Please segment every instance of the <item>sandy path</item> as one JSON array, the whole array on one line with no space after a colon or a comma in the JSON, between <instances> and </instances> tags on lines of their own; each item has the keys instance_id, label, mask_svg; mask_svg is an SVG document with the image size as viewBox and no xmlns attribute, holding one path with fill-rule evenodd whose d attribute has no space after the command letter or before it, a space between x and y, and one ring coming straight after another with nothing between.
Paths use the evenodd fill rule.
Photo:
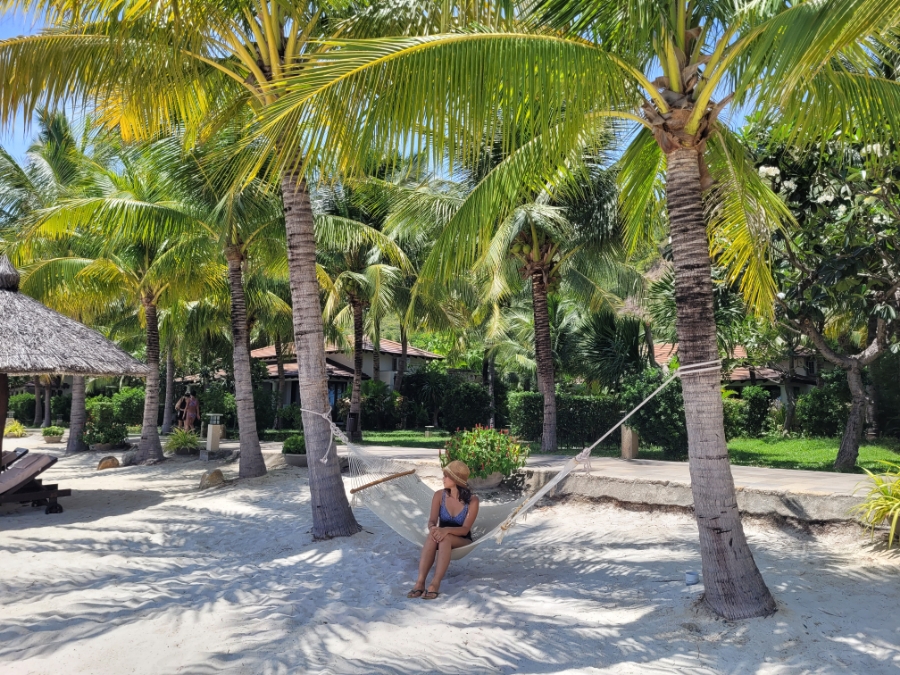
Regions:
<instances>
[{"instance_id":1,"label":"sandy path","mask_svg":"<svg viewBox=\"0 0 900 675\"><path fill-rule=\"evenodd\" d=\"M314 543L310 537L305 469L281 468L260 479L201 493L193 489L205 467L195 461L173 460L161 466L94 472L96 455L60 459L51 477L76 491L62 515L46 516L41 509L0 507L0 554L4 563L0 592L0 672L5 673L305 673L892 673L900 670L900 557L873 549L847 529L812 535L757 523L747 526L751 542L780 608L774 617L731 624L713 618L695 603L703 586L685 587L682 572L699 567L695 526L687 515L628 512L604 505L569 502L539 509L499 548L484 547L452 566L438 602L410 601L404 597L415 574L417 552L363 508L356 513L366 531L350 539Z\"/></svg>"}]
</instances>

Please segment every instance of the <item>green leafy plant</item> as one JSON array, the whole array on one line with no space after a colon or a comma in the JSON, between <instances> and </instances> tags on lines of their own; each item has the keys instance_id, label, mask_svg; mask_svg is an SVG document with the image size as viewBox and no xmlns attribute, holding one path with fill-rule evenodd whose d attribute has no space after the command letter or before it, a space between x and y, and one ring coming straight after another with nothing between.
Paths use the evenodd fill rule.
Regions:
<instances>
[{"instance_id":1,"label":"green leafy plant","mask_svg":"<svg viewBox=\"0 0 900 675\"><path fill-rule=\"evenodd\" d=\"M57 426L49 426L42 429L42 435L45 437L52 437L61 436L65 433L65 428Z\"/></svg>"},{"instance_id":2,"label":"green leafy plant","mask_svg":"<svg viewBox=\"0 0 900 675\"><path fill-rule=\"evenodd\" d=\"M183 451L195 451L199 449L199 440L196 434L182 429L174 429L165 441L165 450L170 452Z\"/></svg>"},{"instance_id":3,"label":"green leafy plant","mask_svg":"<svg viewBox=\"0 0 900 675\"><path fill-rule=\"evenodd\" d=\"M13 438L20 438L27 435L26 429L22 423L16 420L8 421L4 430L4 437Z\"/></svg>"},{"instance_id":4,"label":"green leafy plant","mask_svg":"<svg viewBox=\"0 0 900 675\"><path fill-rule=\"evenodd\" d=\"M121 422L127 425L140 425L143 419L145 392L143 388L139 387L124 387L112 396L112 401L115 407L116 417L117 421Z\"/></svg>"},{"instance_id":5,"label":"green leafy plant","mask_svg":"<svg viewBox=\"0 0 900 675\"><path fill-rule=\"evenodd\" d=\"M86 401L87 419L84 432L81 439L89 445L108 444L117 445L123 442L127 436L127 429L125 425L117 420L115 405L111 399L103 397L95 397Z\"/></svg>"},{"instance_id":6,"label":"green leafy plant","mask_svg":"<svg viewBox=\"0 0 900 675\"><path fill-rule=\"evenodd\" d=\"M282 454L294 454L305 455L306 453L305 439L303 435L299 434L295 434L284 440Z\"/></svg>"},{"instance_id":7,"label":"green leafy plant","mask_svg":"<svg viewBox=\"0 0 900 675\"><path fill-rule=\"evenodd\" d=\"M9 397L8 408L9 414L18 421L24 424L28 424L32 422L34 418L35 404L35 395L28 393L23 393Z\"/></svg>"},{"instance_id":8,"label":"green leafy plant","mask_svg":"<svg viewBox=\"0 0 900 675\"><path fill-rule=\"evenodd\" d=\"M478 426L474 429L454 434L446 444L440 458L442 467L455 460L463 461L469 468L472 476L476 478L485 478L495 472L508 476L524 466L529 454L529 446L521 443L514 437L505 432Z\"/></svg>"},{"instance_id":9,"label":"green leafy plant","mask_svg":"<svg viewBox=\"0 0 900 675\"><path fill-rule=\"evenodd\" d=\"M846 424L849 414L846 403L842 401L837 391L832 386L824 386L815 388L797 398L795 412L796 419L805 436L812 437L831 437L840 434Z\"/></svg>"},{"instance_id":10,"label":"green leafy plant","mask_svg":"<svg viewBox=\"0 0 900 675\"><path fill-rule=\"evenodd\" d=\"M881 463L887 466L887 470L880 475L868 470L864 469L872 481L872 485L864 502L853 509L853 513L860 514L862 521L866 524L874 538L875 528L885 522L889 524L888 548L891 547L896 536L900 519L900 464L881 460Z\"/></svg>"},{"instance_id":11,"label":"green leafy plant","mask_svg":"<svg viewBox=\"0 0 900 675\"><path fill-rule=\"evenodd\" d=\"M724 425L726 438L730 440L739 437L744 436L747 423L747 402L744 400L730 397L723 400Z\"/></svg>"},{"instance_id":12,"label":"green leafy plant","mask_svg":"<svg viewBox=\"0 0 900 675\"><path fill-rule=\"evenodd\" d=\"M628 424L637 430L642 443L661 446L667 459L681 459L687 456L687 434L682 390L680 380L676 379L646 404L630 418ZM648 369L639 374L625 378L622 386L621 405L624 410L632 410L664 382L663 374L657 369Z\"/></svg>"},{"instance_id":13,"label":"green leafy plant","mask_svg":"<svg viewBox=\"0 0 900 675\"><path fill-rule=\"evenodd\" d=\"M742 389L741 393L741 397L746 403L746 435L753 437L760 437L764 432L771 402L771 396L766 390L758 386L747 386Z\"/></svg>"}]
</instances>

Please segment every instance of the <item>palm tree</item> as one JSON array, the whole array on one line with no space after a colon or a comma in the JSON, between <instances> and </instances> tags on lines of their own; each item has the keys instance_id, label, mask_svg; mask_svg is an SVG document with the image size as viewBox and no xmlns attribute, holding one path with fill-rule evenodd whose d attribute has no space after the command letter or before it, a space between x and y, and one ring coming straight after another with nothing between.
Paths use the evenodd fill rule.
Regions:
<instances>
[{"instance_id":1,"label":"palm tree","mask_svg":"<svg viewBox=\"0 0 900 675\"><path fill-rule=\"evenodd\" d=\"M900 22L900 3L896 0L846 0L842 2L761 3L749 0L730 3L659 2L646 0L539 0L531 8L526 22L503 32L484 28L441 36L333 43L337 48L310 73L292 78L278 105L261 114L264 122L298 138L309 128L327 128L332 139L366 139L377 146L396 147L426 134L436 162L471 163L477 159L483 137L491 138L502 120L529 121L548 140L533 160L549 174L559 167L587 121L613 117L640 126L621 162L622 207L632 242L637 242L657 197L652 188L658 174L665 173L665 193L677 289L679 353L685 365L717 360L710 253L738 280L750 304L759 311L771 312L774 291L764 233L791 221L784 204L761 182L736 138L720 117L729 105L775 113L793 121L787 142L798 149L821 141L839 129L861 135L864 143L888 142L900 115L900 83L882 78L875 53ZM776 607L747 545L736 503L724 434L718 370L712 369L683 379L694 494L708 604L727 619L770 614ZM515 182L506 180L502 191L477 214L484 220L496 220L498 211L511 208ZM334 144L334 160L352 166L361 148ZM509 134L504 141L511 150L518 139Z\"/></svg>"},{"instance_id":2,"label":"palm tree","mask_svg":"<svg viewBox=\"0 0 900 675\"><path fill-rule=\"evenodd\" d=\"M137 312L146 332L146 358L150 371L147 379L139 461L154 462L164 459L158 433L160 348L158 309L188 298L198 298L221 284L222 266L216 262L206 231L195 232L183 227L186 217L168 206L174 192L169 175L161 172L145 148L119 150L115 168L95 166L84 196L69 198L35 212L25 235L26 239L58 240L78 235L81 245L72 254L38 260L28 271L28 282L41 291L50 293L61 286L77 288L89 298L95 315L114 307L118 313Z\"/></svg>"},{"instance_id":3,"label":"palm tree","mask_svg":"<svg viewBox=\"0 0 900 675\"><path fill-rule=\"evenodd\" d=\"M488 307L517 293L524 280L530 289L534 348L538 388L543 398L542 452L556 451L556 382L548 298L562 286L567 293L576 295L595 311L619 298L608 289L614 286L633 286L639 278L620 264L614 234L615 224L614 209L597 208L587 220L576 206L589 194L598 202L615 202L613 184L605 172L594 169L588 184L583 173L563 173L552 183L538 184L535 188L520 190L520 204L497 222L481 221L482 229L473 232L471 215L488 196L486 190L496 189L498 181L509 175L531 149L527 144L525 150L502 159L479 176L456 186L440 180L431 190L408 190L389 220L390 227L399 231L420 228L441 230L424 263L421 276L433 282L447 283L465 273L468 266L481 281ZM567 197L566 204L554 204L552 191Z\"/></svg>"},{"instance_id":4,"label":"palm tree","mask_svg":"<svg viewBox=\"0 0 900 675\"><path fill-rule=\"evenodd\" d=\"M25 166L19 165L4 149L0 148L0 229L9 231L10 245L5 249L16 264L23 268L37 258L55 257L80 246L79 241L27 242L21 241L21 231L38 210L56 205L63 199L77 195L84 186L85 174L91 164L104 162L105 144L94 145L96 135L87 121L83 127L79 139L65 115L42 109L38 112L38 138L27 150ZM85 401L85 377L73 375L70 429L67 445L67 454L88 449L81 437L86 418ZM38 295L42 302L77 320L85 321L87 307L74 289L56 288L53 293ZM49 384L44 377L46 405L41 407L41 378L35 377L35 426L50 426ZM26 276L22 287L27 293L31 288Z\"/></svg>"},{"instance_id":5,"label":"palm tree","mask_svg":"<svg viewBox=\"0 0 900 675\"><path fill-rule=\"evenodd\" d=\"M200 0L131 5L123 15L121 8L94 2L74 7L63 1L10 0L5 9L33 14L47 27L38 34L0 42L0 77L4 83L1 117L8 122L18 110L28 115L41 103L57 104L76 96L99 110L110 126L117 125L125 136L153 137L176 122L187 126L189 135L200 138L236 117L244 119L279 103L288 77L307 70L312 54L330 52L329 39L335 36L360 37L433 33L476 21L489 27L505 20L504 8L488 3L392 3L388 6L322 1L316 3L251 0L216 5ZM249 160L233 162L237 184L266 164L280 181L288 249L298 375L302 403L305 409L324 412L328 405L322 317L315 271L314 220L306 178L316 167L320 144L337 142L324 126L306 129L305 138L257 127L265 140L247 148ZM338 462L309 462L315 537L345 536L359 531L344 491ZM307 452L313 460L323 458L333 443L328 422L316 413L303 413Z\"/></svg>"},{"instance_id":6,"label":"palm tree","mask_svg":"<svg viewBox=\"0 0 900 675\"><path fill-rule=\"evenodd\" d=\"M362 441L361 384L363 364L364 313L373 311L378 319L393 302L393 291L403 273L412 271L408 261L400 246L380 231L378 222L360 204L360 200L352 189L343 185L333 187L322 186L316 193L317 237L321 244L317 255L319 283L325 294L324 317L338 325L351 323L353 335L354 375L352 386L348 422L348 435L352 441Z\"/></svg>"}]
</instances>

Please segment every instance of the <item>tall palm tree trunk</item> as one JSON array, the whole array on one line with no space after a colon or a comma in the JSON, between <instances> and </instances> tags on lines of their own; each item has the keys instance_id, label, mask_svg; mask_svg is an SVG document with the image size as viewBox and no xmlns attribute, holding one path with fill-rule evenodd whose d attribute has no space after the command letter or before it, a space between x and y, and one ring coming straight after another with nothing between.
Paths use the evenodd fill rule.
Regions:
<instances>
[{"instance_id":1,"label":"tall palm tree trunk","mask_svg":"<svg viewBox=\"0 0 900 675\"><path fill-rule=\"evenodd\" d=\"M141 438L139 445L138 462L155 463L164 459L157 426L159 401L159 361L160 353L157 308L151 297L144 297L143 302L146 320L146 355L149 372L146 380L144 409Z\"/></svg>"},{"instance_id":2,"label":"tall palm tree trunk","mask_svg":"<svg viewBox=\"0 0 900 675\"><path fill-rule=\"evenodd\" d=\"M174 357L172 347L168 346L166 352L166 388L163 417L161 433L166 434L171 433L173 424L174 410Z\"/></svg>"},{"instance_id":3,"label":"tall palm tree trunk","mask_svg":"<svg viewBox=\"0 0 900 675\"><path fill-rule=\"evenodd\" d=\"M358 442L362 440L361 399L361 387L363 363L363 310L362 303L355 299L351 299L354 328L354 374L352 386L348 422L348 436L351 441Z\"/></svg>"},{"instance_id":4,"label":"tall palm tree trunk","mask_svg":"<svg viewBox=\"0 0 900 675\"><path fill-rule=\"evenodd\" d=\"M86 394L86 385L84 376L73 376L72 386L71 407L69 435L67 442L66 454L71 454L88 450L87 444L81 439L86 421L86 408L85 404Z\"/></svg>"},{"instance_id":5,"label":"tall palm tree trunk","mask_svg":"<svg viewBox=\"0 0 900 675\"><path fill-rule=\"evenodd\" d=\"M394 389L399 392L402 386L403 380L405 376L408 350L408 339L405 327L401 324L400 328L401 348L401 355L394 381Z\"/></svg>"},{"instance_id":6,"label":"tall palm tree trunk","mask_svg":"<svg viewBox=\"0 0 900 675\"><path fill-rule=\"evenodd\" d=\"M737 506L724 432L723 407L720 390L721 372L715 371L682 377L689 450L691 485L698 528L706 601L714 611L729 620L768 615L775 611L775 603L756 565L746 540ZM718 359L709 250L701 197L699 157L697 148L674 148L668 155L667 194L675 275L679 353L683 366Z\"/></svg>"},{"instance_id":7,"label":"tall palm tree trunk","mask_svg":"<svg viewBox=\"0 0 900 675\"><path fill-rule=\"evenodd\" d=\"M315 243L312 211L306 183L287 173L282 178L282 191L287 240L287 246L300 400L304 409L330 414L325 363L324 333L318 283L315 272ZM308 458L314 538L323 538L352 535L360 530L347 500L336 451L332 450L333 440L329 421L319 414L303 412L303 426Z\"/></svg>"},{"instance_id":8,"label":"tall palm tree trunk","mask_svg":"<svg viewBox=\"0 0 900 675\"><path fill-rule=\"evenodd\" d=\"M376 319L374 322L373 339L373 380L378 383L381 380L380 365L380 321Z\"/></svg>"},{"instance_id":9,"label":"tall palm tree trunk","mask_svg":"<svg viewBox=\"0 0 900 675\"><path fill-rule=\"evenodd\" d=\"M279 335L275 340L275 350L277 370L276 399L275 410L276 410L275 425L275 429L281 429L283 425L281 417L279 413L283 406L285 379L283 355L283 345Z\"/></svg>"},{"instance_id":10,"label":"tall palm tree trunk","mask_svg":"<svg viewBox=\"0 0 900 675\"><path fill-rule=\"evenodd\" d=\"M225 253L227 262L231 297L231 323L233 350L233 367L235 379L235 393L240 443L239 478L251 478L265 475L267 471L261 451L256 423L252 384L246 304L242 276L242 252L239 246L233 245L226 247Z\"/></svg>"},{"instance_id":11,"label":"tall palm tree trunk","mask_svg":"<svg viewBox=\"0 0 900 675\"><path fill-rule=\"evenodd\" d=\"M547 283L543 271L538 270L531 275L533 307L535 351L539 388L543 398L543 430L540 449L544 452L555 452L557 448L557 415L555 389L555 381L549 313L547 299L548 292Z\"/></svg>"},{"instance_id":12,"label":"tall palm tree trunk","mask_svg":"<svg viewBox=\"0 0 900 675\"><path fill-rule=\"evenodd\" d=\"M852 398L849 416L834 465L835 469L842 471L853 471L857 461L866 419L867 398L862 376L862 366L855 362L846 370L848 383Z\"/></svg>"},{"instance_id":13,"label":"tall palm tree trunk","mask_svg":"<svg viewBox=\"0 0 900 675\"><path fill-rule=\"evenodd\" d=\"M41 386L39 377L35 376L33 382L35 394L35 402L33 427L37 428L41 425L43 416L43 410L41 400Z\"/></svg>"},{"instance_id":14,"label":"tall palm tree trunk","mask_svg":"<svg viewBox=\"0 0 900 675\"><path fill-rule=\"evenodd\" d=\"M52 425L51 419L52 415L51 399L52 395L52 386L49 381L44 388L44 414L41 428L45 428Z\"/></svg>"}]
</instances>

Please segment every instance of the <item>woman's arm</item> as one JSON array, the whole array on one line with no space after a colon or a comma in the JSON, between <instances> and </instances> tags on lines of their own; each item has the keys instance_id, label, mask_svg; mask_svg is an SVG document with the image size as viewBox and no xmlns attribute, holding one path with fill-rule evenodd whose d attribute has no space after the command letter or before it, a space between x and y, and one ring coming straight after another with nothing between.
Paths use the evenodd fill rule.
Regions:
<instances>
[{"instance_id":1,"label":"woman's arm","mask_svg":"<svg viewBox=\"0 0 900 675\"><path fill-rule=\"evenodd\" d=\"M439 514L442 495L442 490L438 490L433 496L431 508L428 523L428 528L429 532L433 529L437 528L439 521Z\"/></svg>"},{"instance_id":2,"label":"woman's arm","mask_svg":"<svg viewBox=\"0 0 900 675\"><path fill-rule=\"evenodd\" d=\"M469 534L478 514L479 506L479 501L477 496L473 496L470 501L467 516L462 526L458 527L443 528L439 528L441 533L464 537Z\"/></svg>"}]
</instances>

